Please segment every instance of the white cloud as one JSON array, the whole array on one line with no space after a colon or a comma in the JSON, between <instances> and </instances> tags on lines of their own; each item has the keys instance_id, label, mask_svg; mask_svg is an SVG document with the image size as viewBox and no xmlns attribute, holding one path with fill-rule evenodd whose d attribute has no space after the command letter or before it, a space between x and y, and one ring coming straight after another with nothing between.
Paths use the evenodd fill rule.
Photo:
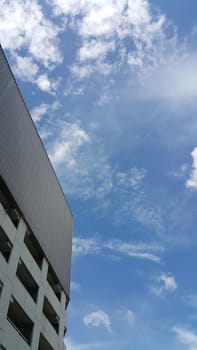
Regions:
<instances>
[{"instance_id":1,"label":"white cloud","mask_svg":"<svg viewBox=\"0 0 197 350\"><path fill-rule=\"evenodd\" d=\"M85 325L88 326L97 327L104 326L108 332L111 332L111 322L109 317L107 313L102 310L99 310L88 314L84 316L83 320Z\"/></svg>"},{"instance_id":2,"label":"white cloud","mask_svg":"<svg viewBox=\"0 0 197 350\"><path fill-rule=\"evenodd\" d=\"M37 77L37 79L33 82L36 83L39 89L45 92L49 93L53 95L56 95L57 89L59 88L60 82L60 78L56 79L57 80L51 79L50 80L47 74L42 74Z\"/></svg>"},{"instance_id":3,"label":"white cloud","mask_svg":"<svg viewBox=\"0 0 197 350\"><path fill-rule=\"evenodd\" d=\"M1 24L0 29L0 40L3 47L16 53L19 49L27 49L28 52L34 59L39 61L47 67L51 64L56 64L62 61L62 57L58 45L58 36L60 29L53 23L44 16L43 10L37 0L28 0L24 1L18 0L2 0L0 8L0 20Z\"/></svg>"},{"instance_id":4,"label":"white cloud","mask_svg":"<svg viewBox=\"0 0 197 350\"><path fill-rule=\"evenodd\" d=\"M197 337L196 333L183 327L179 326L174 326L172 329L172 331L176 334L178 342L187 346L189 350L197 350Z\"/></svg>"},{"instance_id":5,"label":"white cloud","mask_svg":"<svg viewBox=\"0 0 197 350\"><path fill-rule=\"evenodd\" d=\"M114 50L115 44L114 42L110 42L100 41L93 39L92 40L88 42L84 42L84 44L79 50L78 55L79 57L79 61L82 62L88 60L101 60L105 58L107 53Z\"/></svg>"},{"instance_id":6,"label":"white cloud","mask_svg":"<svg viewBox=\"0 0 197 350\"><path fill-rule=\"evenodd\" d=\"M25 81L31 82L36 85L41 90L51 94L54 94L58 84L58 80L54 81L48 78L48 72L63 61L63 57L60 50L58 36L62 28L58 27L53 21L49 20L45 14L44 6L43 8L38 0L29 0L25 1L19 0L2 0L0 8L0 40L3 48L10 51L13 62L13 70L17 77ZM40 74L40 69L42 69L43 74Z\"/></svg>"},{"instance_id":7,"label":"white cloud","mask_svg":"<svg viewBox=\"0 0 197 350\"><path fill-rule=\"evenodd\" d=\"M15 61L15 65L14 63L13 70L15 75L22 80L27 81L34 81L37 76L39 69L38 65L33 61L32 57L22 57L19 55L14 55Z\"/></svg>"},{"instance_id":8,"label":"white cloud","mask_svg":"<svg viewBox=\"0 0 197 350\"><path fill-rule=\"evenodd\" d=\"M83 0L79 1L73 0L66 1L66 3L62 0L54 0L50 2L56 15L65 17L69 26L78 34L81 40L81 44L78 50L76 62L72 68L72 72L80 79L88 76L95 72L103 74L109 74L112 70L117 68L120 63L120 57L122 57L122 63L132 65L137 63L141 70L144 70L145 62L149 65L153 65L157 59L158 55L158 51L162 50L165 40L170 41L165 34L166 19L162 14L153 15L148 0L110 0L106 2L105 0L93 0L95 1ZM107 60L107 55L113 50L118 56L118 61L113 63L113 69ZM90 59L94 64L89 64Z\"/></svg>"},{"instance_id":9,"label":"white cloud","mask_svg":"<svg viewBox=\"0 0 197 350\"><path fill-rule=\"evenodd\" d=\"M133 258L149 260L156 263L160 263L160 255L163 251L162 247L154 244L140 243L132 243L124 242L120 240L113 239L108 241L101 242L100 240L92 238L88 238L74 237L73 240L73 256L79 256L90 255L107 253L107 257L109 252L111 252L119 257L120 256L127 256Z\"/></svg>"},{"instance_id":10,"label":"white cloud","mask_svg":"<svg viewBox=\"0 0 197 350\"><path fill-rule=\"evenodd\" d=\"M190 177L187 181L186 183L186 187L191 188L197 188L197 146L191 153L193 160L193 164L192 168L193 168L191 172Z\"/></svg>"},{"instance_id":11,"label":"white cloud","mask_svg":"<svg viewBox=\"0 0 197 350\"><path fill-rule=\"evenodd\" d=\"M56 120L55 123L46 125L46 129L49 129L53 135L46 143L46 147L49 155L58 175L62 180L66 193L85 199L89 198L102 199L111 191L111 169L106 156L102 143L101 141L94 136L94 127L90 124L86 129L81 127L79 122L75 122L73 123L60 121L59 124ZM66 172L66 180L64 175Z\"/></svg>"},{"instance_id":12,"label":"white cloud","mask_svg":"<svg viewBox=\"0 0 197 350\"><path fill-rule=\"evenodd\" d=\"M177 284L174 276L165 273L161 273L156 279L155 277L155 285L151 287L151 289L152 293L158 296L162 296L163 295L167 292L174 292L177 288Z\"/></svg>"},{"instance_id":13,"label":"white cloud","mask_svg":"<svg viewBox=\"0 0 197 350\"><path fill-rule=\"evenodd\" d=\"M119 240L111 240L105 244L105 247L111 250L111 251L126 255L130 257L136 258L149 260L155 262L159 262L160 258L157 254L162 252L163 249L159 246L149 244L141 243L133 244L122 242Z\"/></svg>"},{"instance_id":14,"label":"white cloud","mask_svg":"<svg viewBox=\"0 0 197 350\"><path fill-rule=\"evenodd\" d=\"M83 145L88 143L90 142L90 138L86 131L84 130L76 123L70 124L72 123L65 122L63 125L63 129L62 129L60 137L58 141L54 142L50 150L49 151L49 156L53 164L57 167L63 162L67 165L67 167L72 169L75 167L77 160L78 152Z\"/></svg>"},{"instance_id":15,"label":"white cloud","mask_svg":"<svg viewBox=\"0 0 197 350\"><path fill-rule=\"evenodd\" d=\"M94 254L100 251L101 248L97 240L92 238L86 238L74 237L72 243L72 251L74 255L85 255Z\"/></svg>"},{"instance_id":16,"label":"white cloud","mask_svg":"<svg viewBox=\"0 0 197 350\"><path fill-rule=\"evenodd\" d=\"M48 116L53 112L59 109L61 105L58 101L55 101L51 104L42 103L38 106L36 106L30 111L31 115L34 122L35 123L39 123L44 115L48 115Z\"/></svg>"}]
</instances>

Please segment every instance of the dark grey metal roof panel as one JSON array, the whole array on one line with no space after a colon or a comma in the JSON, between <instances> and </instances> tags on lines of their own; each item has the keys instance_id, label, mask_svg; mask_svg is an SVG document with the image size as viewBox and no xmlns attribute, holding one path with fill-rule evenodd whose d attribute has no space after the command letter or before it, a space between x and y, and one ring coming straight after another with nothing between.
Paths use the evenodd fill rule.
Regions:
<instances>
[{"instance_id":1,"label":"dark grey metal roof panel","mask_svg":"<svg viewBox=\"0 0 197 350\"><path fill-rule=\"evenodd\" d=\"M6 183L18 206L41 246L58 277L65 291L69 296L70 286L71 257L72 235L72 214L60 186L48 157L19 90L1 47L0 48L0 175Z\"/></svg>"}]
</instances>

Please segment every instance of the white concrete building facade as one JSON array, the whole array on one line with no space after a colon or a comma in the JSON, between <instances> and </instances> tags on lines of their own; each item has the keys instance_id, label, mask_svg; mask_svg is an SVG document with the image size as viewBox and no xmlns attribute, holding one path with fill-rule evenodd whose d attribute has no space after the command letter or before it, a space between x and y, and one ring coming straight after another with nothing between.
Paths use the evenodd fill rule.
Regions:
<instances>
[{"instance_id":1,"label":"white concrete building facade","mask_svg":"<svg viewBox=\"0 0 197 350\"><path fill-rule=\"evenodd\" d=\"M0 348L8 350L38 350L66 349L63 344L63 339L66 328L65 309L67 301L65 294L61 288L57 288L58 281L53 280L53 276L50 276L50 265L42 253L37 246L33 247L33 240L27 226L22 217L20 217L16 227L4 207L0 203L0 305ZM33 250L35 247L36 253Z\"/></svg>"}]
</instances>

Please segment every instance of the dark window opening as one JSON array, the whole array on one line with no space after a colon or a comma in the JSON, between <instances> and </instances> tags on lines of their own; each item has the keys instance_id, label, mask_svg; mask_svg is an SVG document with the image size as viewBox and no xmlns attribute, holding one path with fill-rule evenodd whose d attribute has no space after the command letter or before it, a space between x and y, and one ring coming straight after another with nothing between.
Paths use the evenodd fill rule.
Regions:
<instances>
[{"instance_id":1,"label":"dark window opening","mask_svg":"<svg viewBox=\"0 0 197 350\"><path fill-rule=\"evenodd\" d=\"M43 312L46 317L53 327L58 334L59 330L59 318L52 306L46 297L44 299L43 308Z\"/></svg>"},{"instance_id":2,"label":"dark window opening","mask_svg":"<svg viewBox=\"0 0 197 350\"><path fill-rule=\"evenodd\" d=\"M11 208L6 208L6 211L10 218L16 228L17 228L18 224L20 220L20 215L16 208L10 207Z\"/></svg>"},{"instance_id":3,"label":"dark window opening","mask_svg":"<svg viewBox=\"0 0 197 350\"><path fill-rule=\"evenodd\" d=\"M0 349L3 350L7 350L1 343L0 345Z\"/></svg>"},{"instance_id":4,"label":"dark window opening","mask_svg":"<svg viewBox=\"0 0 197 350\"><path fill-rule=\"evenodd\" d=\"M9 259L11 252L13 246L5 232L0 225L0 251L4 257L7 262L9 261Z\"/></svg>"},{"instance_id":5,"label":"dark window opening","mask_svg":"<svg viewBox=\"0 0 197 350\"><path fill-rule=\"evenodd\" d=\"M25 288L29 293L35 302L37 301L38 289L39 289L38 285L22 260L20 260L18 266L16 274L21 282Z\"/></svg>"},{"instance_id":6,"label":"dark window opening","mask_svg":"<svg viewBox=\"0 0 197 350\"><path fill-rule=\"evenodd\" d=\"M0 201L2 205L6 211L13 223L17 228L21 216L19 210L18 210L14 201L7 187L1 178L0 179Z\"/></svg>"},{"instance_id":7,"label":"dark window opening","mask_svg":"<svg viewBox=\"0 0 197 350\"><path fill-rule=\"evenodd\" d=\"M30 346L31 342L33 328L33 323L32 321L24 311L22 308L15 299L12 299L9 306L7 317L8 320L21 336Z\"/></svg>"},{"instance_id":8,"label":"dark window opening","mask_svg":"<svg viewBox=\"0 0 197 350\"><path fill-rule=\"evenodd\" d=\"M51 266L49 265L48 269L47 280L55 294L59 300L60 302L61 298L61 286L57 277Z\"/></svg>"},{"instance_id":9,"label":"dark window opening","mask_svg":"<svg viewBox=\"0 0 197 350\"><path fill-rule=\"evenodd\" d=\"M0 279L0 297L2 292L3 287L3 283Z\"/></svg>"},{"instance_id":10,"label":"dark window opening","mask_svg":"<svg viewBox=\"0 0 197 350\"><path fill-rule=\"evenodd\" d=\"M25 238L24 237L24 242L26 246L30 252L35 261L39 267L40 269L42 266L43 258L43 254L41 249L34 236L30 231L26 231Z\"/></svg>"},{"instance_id":11,"label":"dark window opening","mask_svg":"<svg viewBox=\"0 0 197 350\"><path fill-rule=\"evenodd\" d=\"M48 342L45 337L41 334L40 333L39 346L38 350L54 350L50 344Z\"/></svg>"}]
</instances>

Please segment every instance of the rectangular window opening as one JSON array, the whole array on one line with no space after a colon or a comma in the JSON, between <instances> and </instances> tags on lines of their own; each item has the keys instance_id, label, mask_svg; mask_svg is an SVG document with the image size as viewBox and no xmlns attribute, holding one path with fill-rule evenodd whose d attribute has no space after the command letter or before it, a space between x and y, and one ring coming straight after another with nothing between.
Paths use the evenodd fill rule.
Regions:
<instances>
[{"instance_id":1,"label":"rectangular window opening","mask_svg":"<svg viewBox=\"0 0 197 350\"><path fill-rule=\"evenodd\" d=\"M16 205L7 187L1 178L0 179L0 201L5 210L9 216L14 225L17 227L20 220L21 215L16 207Z\"/></svg>"},{"instance_id":2,"label":"rectangular window opening","mask_svg":"<svg viewBox=\"0 0 197 350\"><path fill-rule=\"evenodd\" d=\"M51 266L49 265L48 269L47 280L52 289L60 302L61 299L61 286L57 277Z\"/></svg>"},{"instance_id":3,"label":"rectangular window opening","mask_svg":"<svg viewBox=\"0 0 197 350\"><path fill-rule=\"evenodd\" d=\"M25 235L24 242L25 244L32 256L39 267L41 270L44 255L43 254L41 249L33 234L28 230L27 230Z\"/></svg>"},{"instance_id":4,"label":"rectangular window opening","mask_svg":"<svg viewBox=\"0 0 197 350\"><path fill-rule=\"evenodd\" d=\"M38 350L54 350L53 348L46 339L41 332L39 342L39 346Z\"/></svg>"},{"instance_id":5,"label":"rectangular window opening","mask_svg":"<svg viewBox=\"0 0 197 350\"><path fill-rule=\"evenodd\" d=\"M8 263L9 259L12 249L13 246L9 239L7 235L1 226L0 227L0 251L3 256Z\"/></svg>"},{"instance_id":6,"label":"rectangular window opening","mask_svg":"<svg viewBox=\"0 0 197 350\"><path fill-rule=\"evenodd\" d=\"M59 332L59 318L49 301L45 296L43 306L43 313L51 324L57 333Z\"/></svg>"},{"instance_id":7,"label":"rectangular window opening","mask_svg":"<svg viewBox=\"0 0 197 350\"><path fill-rule=\"evenodd\" d=\"M37 301L38 289L39 289L38 285L31 274L22 260L20 260L18 265L16 274L19 279L25 288L29 293L35 302Z\"/></svg>"},{"instance_id":8,"label":"rectangular window opening","mask_svg":"<svg viewBox=\"0 0 197 350\"><path fill-rule=\"evenodd\" d=\"M34 325L32 321L24 311L23 309L15 299L12 299L10 302L7 317L8 320L26 342L26 343L30 345L31 343L32 334L33 330L33 325Z\"/></svg>"},{"instance_id":9,"label":"rectangular window opening","mask_svg":"<svg viewBox=\"0 0 197 350\"><path fill-rule=\"evenodd\" d=\"M20 220L20 216L21 217L17 209L13 207L8 207L10 208L6 208L6 211L10 218L16 228L18 227L18 224Z\"/></svg>"},{"instance_id":10,"label":"rectangular window opening","mask_svg":"<svg viewBox=\"0 0 197 350\"><path fill-rule=\"evenodd\" d=\"M1 296L1 295L3 287L3 283L0 279L0 298Z\"/></svg>"}]
</instances>

